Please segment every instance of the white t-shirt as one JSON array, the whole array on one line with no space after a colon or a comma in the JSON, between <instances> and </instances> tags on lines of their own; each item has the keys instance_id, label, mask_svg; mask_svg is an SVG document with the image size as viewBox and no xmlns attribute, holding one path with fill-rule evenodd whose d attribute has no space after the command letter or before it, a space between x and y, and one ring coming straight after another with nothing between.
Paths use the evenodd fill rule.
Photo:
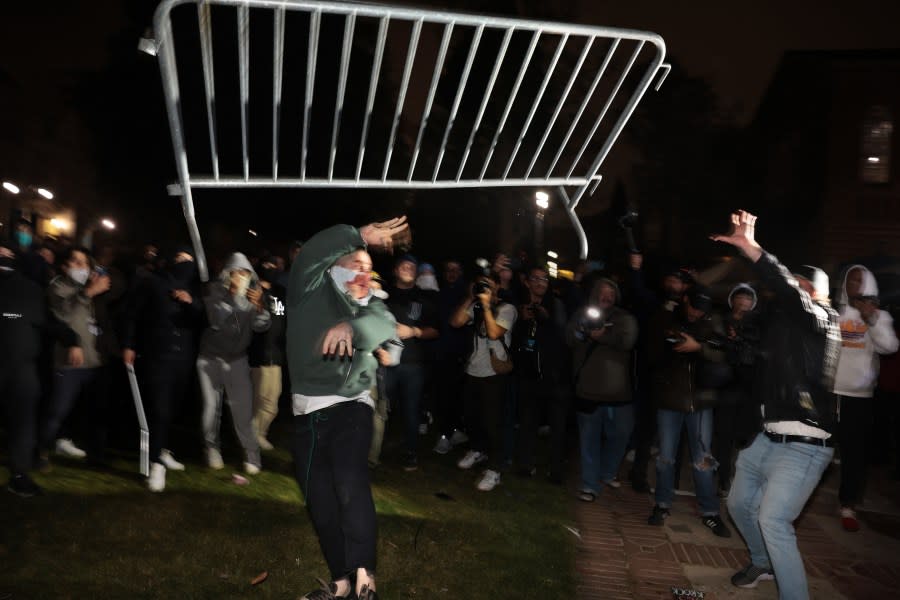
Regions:
<instances>
[{"instance_id":1,"label":"white t-shirt","mask_svg":"<svg viewBox=\"0 0 900 600\"><path fill-rule=\"evenodd\" d=\"M497 374L491 366L489 350L493 350L495 356L503 361L509 357L500 340L490 340L485 333L485 326L482 322L475 334L474 351L466 366L466 373L474 377L489 377ZM492 309L496 324L504 328L506 332L503 337L507 347L511 346L512 331L517 315L515 307L510 304L503 303ZM472 305L466 310L471 324L474 320L474 309Z\"/></svg>"}]
</instances>

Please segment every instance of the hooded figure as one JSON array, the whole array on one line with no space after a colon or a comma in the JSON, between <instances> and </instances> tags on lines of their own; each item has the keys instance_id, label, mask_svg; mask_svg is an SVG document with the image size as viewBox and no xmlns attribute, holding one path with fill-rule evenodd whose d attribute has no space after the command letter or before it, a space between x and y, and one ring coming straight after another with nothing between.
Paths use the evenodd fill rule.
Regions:
<instances>
[{"instance_id":1,"label":"hooded figure","mask_svg":"<svg viewBox=\"0 0 900 600\"><path fill-rule=\"evenodd\" d=\"M844 396L872 398L879 372L879 354L892 354L898 350L898 341L893 328L893 321L889 312L878 309L878 287L874 275L863 265L853 265L847 271L838 297L839 319L842 341L835 381L835 393Z\"/></svg>"},{"instance_id":2,"label":"hooded figure","mask_svg":"<svg viewBox=\"0 0 900 600\"><path fill-rule=\"evenodd\" d=\"M223 396L227 398L237 436L246 454L244 468L249 475L258 474L261 464L259 443L252 426L252 384L247 352L254 332L264 332L270 327L271 317L261 301L263 297L255 271L246 256L235 252L226 261L217 281L210 284L209 293L204 299L209 326L202 334L197 365L203 403L202 419L208 465L214 469L222 469L224 465L220 451L219 429Z\"/></svg>"}]
</instances>

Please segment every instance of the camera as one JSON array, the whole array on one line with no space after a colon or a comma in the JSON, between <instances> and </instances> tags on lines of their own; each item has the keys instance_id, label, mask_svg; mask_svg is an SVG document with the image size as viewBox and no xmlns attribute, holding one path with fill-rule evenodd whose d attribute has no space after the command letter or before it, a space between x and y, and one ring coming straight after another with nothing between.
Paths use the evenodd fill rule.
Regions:
<instances>
[{"instance_id":1,"label":"camera","mask_svg":"<svg viewBox=\"0 0 900 600\"><path fill-rule=\"evenodd\" d=\"M491 290L491 286L485 281L481 280L477 281L473 284L473 295L477 296Z\"/></svg>"}]
</instances>

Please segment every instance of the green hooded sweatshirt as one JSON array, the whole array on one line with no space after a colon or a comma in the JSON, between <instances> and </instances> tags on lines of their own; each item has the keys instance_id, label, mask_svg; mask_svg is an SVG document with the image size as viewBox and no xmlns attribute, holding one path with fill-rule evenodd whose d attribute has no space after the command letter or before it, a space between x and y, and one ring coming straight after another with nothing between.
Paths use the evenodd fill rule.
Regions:
<instances>
[{"instance_id":1,"label":"green hooded sweatshirt","mask_svg":"<svg viewBox=\"0 0 900 600\"><path fill-rule=\"evenodd\" d=\"M372 352L395 335L395 321L385 305L380 299L371 296L366 306L360 305L344 290L340 290L330 275L330 269L339 258L356 250L364 249L366 245L357 229L348 225L337 225L317 233L303 247L291 269L287 300L287 357L292 393L313 396L337 395L348 398L356 397L373 386L376 378L377 361ZM353 360L323 359L322 346L326 331L344 320L353 328Z\"/></svg>"}]
</instances>

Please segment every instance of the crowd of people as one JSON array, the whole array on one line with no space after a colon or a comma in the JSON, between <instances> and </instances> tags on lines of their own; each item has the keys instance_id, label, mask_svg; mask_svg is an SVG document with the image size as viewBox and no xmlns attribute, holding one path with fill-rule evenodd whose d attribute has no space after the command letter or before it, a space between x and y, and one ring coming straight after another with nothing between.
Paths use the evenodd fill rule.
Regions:
<instances>
[{"instance_id":1,"label":"crowd of people","mask_svg":"<svg viewBox=\"0 0 900 600\"><path fill-rule=\"evenodd\" d=\"M664 270L658 287L646 277L641 253L624 254L621 269L604 270L597 262L581 262L572 281L552 279L545 265L501 253L476 263L448 258L437 268L408 253L391 256L391 273L375 274L368 249L387 248L408 231L404 218L362 227L334 226L293 247L284 259L266 252L230 254L216 277L201 286L190 246L146 247L138 263L124 267L113 248L39 245L29 222L21 221L13 238L0 243L0 343L10 350L0 366L0 393L6 408L11 491L24 497L42 493L28 472L48 468L53 452L104 464L111 384L124 363L135 368L150 418L150 491L163 492L168 470L183 470L168 435L179 404L189 402L194 376L199 383L204 458L210 469L224 469L220 430L223 403L228 405L247 475L259 473L283 392L289 397L295 423L290 442L297 476L333 579L307 598L375 597L375 518L368 473L386 459L414 472L423 452L456 453L459 470L479 469L475 487L488 493L510 475L564 484L570 447L577 447L580 465L576 494L585 503L601 500L604 487L621 487L620 471L635 491L654 495L649 524L662 526L671 512L686 447L701 521L715 536L730 537L721 502L750 548L752 564L735 575L733 584L746 588L776 578L782 598L805 598L806 581L792 526L839 445L841 482L839 515L845 531L860 529L855 510L864 492L868 443L879 401L900 395L896 368L879 370L880 356L896 361L898 338L891 312L880 307L876 277L863 264L845 267L832 294L825 271L809 266L787 269L755 243L755 217L742 211L732 216L732 232L713 239L736 247L748 260L754 280L726 286L730 266L699 272L674 264ZM90 427L76 444L66 420L80 399L90 408ZM401 435L401 452L382 457L384 429L395 421ZM648 479L649 461L655 455L654 488Z\"/></svg>"}]
</instances>

